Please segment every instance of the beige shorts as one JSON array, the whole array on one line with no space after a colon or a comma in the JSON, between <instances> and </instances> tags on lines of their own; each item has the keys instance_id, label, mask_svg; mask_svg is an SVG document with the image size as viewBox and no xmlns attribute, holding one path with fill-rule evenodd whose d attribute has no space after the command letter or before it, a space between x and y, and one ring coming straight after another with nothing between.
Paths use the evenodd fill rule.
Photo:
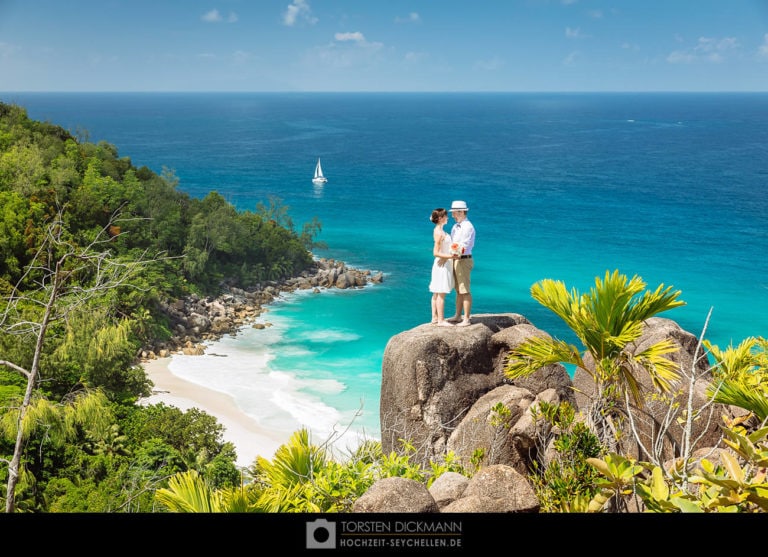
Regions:
<instances>
[{"instance_id":1,"label":"beige shorts","mask_svg":"<svg viewBox=\"0 0 768 557\"><path fill-rule=\"evenodd\" d=\"M465 259L460 259L454 260L454 270L455 286L457 294L471 294L471 282L470 278L471 272L474 266L474 258L467 258Z\"/></svg>"}]
</instances>

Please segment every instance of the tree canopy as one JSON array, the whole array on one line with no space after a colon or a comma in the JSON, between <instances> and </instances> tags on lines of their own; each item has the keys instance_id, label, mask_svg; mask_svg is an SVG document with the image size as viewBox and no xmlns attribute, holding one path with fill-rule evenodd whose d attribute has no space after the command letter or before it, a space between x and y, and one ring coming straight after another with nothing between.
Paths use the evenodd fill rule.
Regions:
<instances>
[{"instance_id":1,"label":"tree canopy","mask_svg":"<svg viewBox=\"0 0 768 557\"><path fill-rule=\"evenodd\" d=\"M187 412L163 406L140 406L135 403L150 392L151 383L136 359L142 345L171 336L162 305L190 294L217 295L224 285L248 288L298 275L313 264L311 250L321 225L315 219L297 233L285 207L276 197L259 203L254 211L238 211L214 190L200 200L181 191L176 176L165 168L159 175L146 167L138 168L112 144L82 140L55 124L31 120L21 106L0 103L0 409L0 480L6 487L0 494L10 512L84 511L95 512L150 511L155 506L150 494L172 474L194 469L202 472L213 486L238 485L234 446L222 441L222 427L211 417L193 409Z\"/></svg>"}]
</instances>

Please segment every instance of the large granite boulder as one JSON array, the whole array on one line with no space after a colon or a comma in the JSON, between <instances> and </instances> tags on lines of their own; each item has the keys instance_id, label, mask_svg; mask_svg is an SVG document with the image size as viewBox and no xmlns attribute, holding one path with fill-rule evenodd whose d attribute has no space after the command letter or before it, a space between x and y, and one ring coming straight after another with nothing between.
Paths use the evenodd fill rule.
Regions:
<instances>
[{"instance_id":1,"label":"large granite boulder","mask_svg":"<svg viewBox=\"0 0 768 557\"><path fill-rule=\"evenodd\" d=\"M554 455L550 444L554 436L549 425L532 417L531 407L543 402L556 405L566 400L581 412L589 409L590 398L596 391L590 372L577 368L573 381L561 364L547 366L522 379L511 381L503 375L508 352L532 336L549 336L517 313L473 315L473 325L459 328L435 327L427 323L396 335L386 346L382 365L381 416L381 442L384 453L410 454L411 462L429 466L430 461L438 462L450 452L468 470L476 473L468 480L455 473L443 474L428 491L429 498L411 483L376 482L376 490L355 508L363 512L416 511L434 506L441 512L538 512L539 505L528 477L534 462L545 467ZM641 455L640 446L652 448L661 431L661 443L656 443L659 462L679 456L684 445L683 430L675 419L690 400L692 411L701 414L693 428L693 449L716 448L720 441L719 415L735 409L711 404L706 394L711 376L710 364L696 337L668 319L654 318L647 320L645 330L633 349L641 350L664 338L672 339L680 350L668 356L683 372L670 399L658 396L644 372L637 375L647 399L642 408L630 407L640 442L632 437L627 421L619 453L630 456ZM477 454L482 454L478 470L474 469ZM547 439L550 446L539 446ZM592 365L587 355L585 365Z\"/></svg>"},{"instance_id":2,"label":"large granite boulder","mask_svg":"<svg viewBox=\"0 0 768 557\"><path fill-rule=\"evenodd\" d=\"M624 455L639 459L664 461L680 456L685 443L683 425L677 418L685 415L689 404L692 410L701 414L692 424L691 439L698 447L716 447L721 439L721 416L732 414L730 407L719 404L712 404L707 392L711 383L711 366L705 351L696 336L684 330L676 322L665 318L655 317L647 320L641 337L635 344L633 351L640 352L664 339L671 339L679 349L665 356L676 364L680 377L674 384L672 392L667 396L661 396L653 385L647 372L639 370L635 375L639 382L644 401L641 408L632 402L628 408L620 404L617 412L624 416L620 424L623 434L617 451ZM587 412L596 389L592 374L578 367L574 373L573 382L578 409ZM587 357L584 364L591 366L594 362ZM630 412L634 426L630 428L630 420L626 417ZM633 428L637 435L632 434Z\"/></svg>"},{"instance_id":3,"label":"large granite boulder","mask_svg":"<svg viewBox=\"0 0 768 557\"><path fill-rule=\"evenodd\" d=\"M534 491L527 478L512 468L504 465L492 465L481 470L471 478L461 497L441 509L442 513L459 512L524 513L537 513L540 509L540 503Z\"/></svg>"},{"instance_id":4,"label":"large granite boulder","mask_svg":"<svg viewBox=\"0 0 768 557\"><path fill-rule=\"evenodd\" d=\"M484 448L487 454L493 454L493 463L509 464L521 470L525 468L509 441L503 440L495 447L482 445L495 437L492 408L496 402L516 400L515 420L526 417L525 410L540 392L551 388L559 398L572 400L571 382L566 370L560 365L548 366L523 380L512 382L505 378L503 370L507 353L530 335L546 333L535 328L520 314L473 314L473 324L467 327L436 327L429 324L421 325L392 337L385 348L382 366L382 382L380 412L382 449L386 453L393 451L401 454L405 452L400 440L404 439L416 449L411 461L426 464L432 459L441 458L449 450L459 451L466 462L476 448ZM481 432L483 440L474 443L471 437ZM503 392L488 394L501 385L507 386ZM508 461L503 455L516 455Z\"/></svg>"},{"instance_id":5,"label":"large granite boulder","mask_svg":"<svg viewBox=\"0 0 768 557\"><path fill-rule=\"evenodd\" d=\"M539 459L539 448L536 443L538 439L542 439L550 429L548 424L535 421L530 411L530 407L542 401L555 405L562 401L555 389L547 389L535 396L529 390L512 385L502 385L483 395L472 407L449 437L446 450L453 452L458 462L468 469L472 467L472 458L478 451L482 451L482 465L507 464L523 475L531 472L533 462ZM507 409L502 413L495 410L499 403Z\"/></svg>"},{"instance_id":6,"label":"large granite boulder","mask_svg":"<svg viewBox=\"0 0 768 557\"><path fill-rule=\"evenodd\" d=\"M540 511L540 504L532 487L525 476L505 465L494 465L485 468L470 478L454 472L446 472L437 478L429 490L417 480L395 477L385 478L377 481L359 498L353 504L352 513L410 513L463 512L528 513Z\"/></svg>"},{"instance_id":7,"label":"large granite boulder","mask_svg":"<svg viewBox=\"0 0 768 557\"><path fill-rule=\"evenodd\" d=\"M464 475L457 472L448 471L440 475L432 484L429 488L430 493L440 509L441 509L460 498L465 490L470 480Z\"/></svg>"},{"instance_id":8,"label":"large granite boulder","mask_svg":"<svg viewBox=\"0 0 768 557\"><path fill-rule=\"evenodd\" d=\"M358 513L384 513L388 512L409 513L430 513L439 511L437 503L424 485L416 480L397 477L388 477L377 481L359 498L354 502L352 511Z\"/></svg>"}]
</instances>

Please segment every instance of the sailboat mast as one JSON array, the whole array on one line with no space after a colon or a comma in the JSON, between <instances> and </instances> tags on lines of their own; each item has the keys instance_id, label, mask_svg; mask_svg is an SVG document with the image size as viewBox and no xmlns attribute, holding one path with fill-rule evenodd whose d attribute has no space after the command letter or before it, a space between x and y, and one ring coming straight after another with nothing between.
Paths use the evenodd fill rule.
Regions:
<instances>
[{"instance_id":1,"label":"sailboat mast","mask_svg":"<svg viewBox=\"0 0 768 557\"><path fill-rule=\"evenodd\" d=\"M324 177L319 156L317 162L314 173L313 183L318 184L327 182L326 178Z\"/></svg>"}]
</instances>

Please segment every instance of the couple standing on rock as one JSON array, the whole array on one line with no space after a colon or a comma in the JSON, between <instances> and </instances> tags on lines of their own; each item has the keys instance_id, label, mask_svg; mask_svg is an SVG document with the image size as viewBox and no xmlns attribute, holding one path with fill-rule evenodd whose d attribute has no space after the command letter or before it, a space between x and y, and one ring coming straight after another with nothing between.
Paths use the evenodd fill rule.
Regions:
<instances>
[{"instance_id":1,"label":"couple standing on rock","mask_svg":"<svg viewBox=\"0 0 768 557\"><path fill-rule=\"evenodd\" d=\"M433 252L435 259L433 264L429 289L432 294L431 302L432 324L439 326L467 326L471 324L471 314L472 298L470 284L470 278L473 265L472 252L475 240L475 229L467 217L468 208L465 201L453 201L450 210L455 223L449 236L443 228L448 221L448 211L443 208L434 209L430 219L435 225L433 232L434 243ZM445 320L445 305L446 295L456 287L456 311L453 317Z\"/></svg>"}]
</instances>

